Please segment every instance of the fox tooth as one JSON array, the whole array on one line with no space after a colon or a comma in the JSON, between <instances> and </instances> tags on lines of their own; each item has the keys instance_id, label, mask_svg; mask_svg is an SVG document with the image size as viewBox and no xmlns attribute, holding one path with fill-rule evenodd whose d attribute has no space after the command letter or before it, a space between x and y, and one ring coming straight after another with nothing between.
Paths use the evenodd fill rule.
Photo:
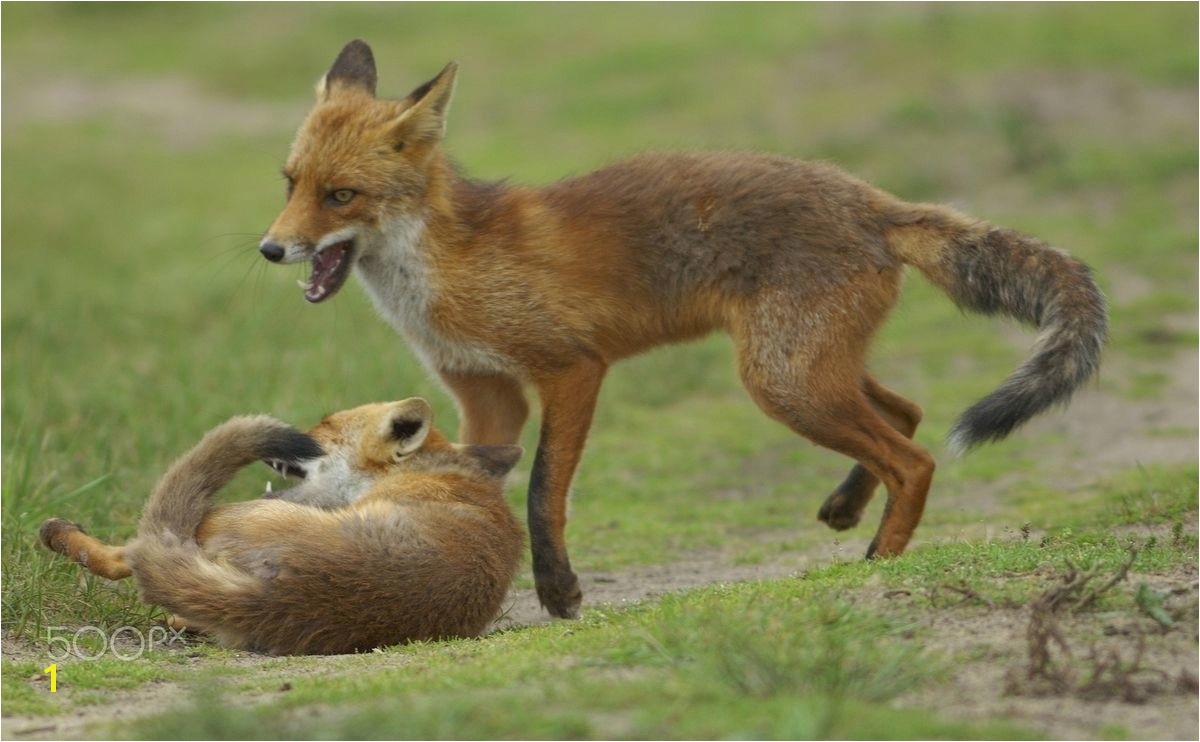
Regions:
<instances>
[{"instance_id":1,"label":"fox tooth","mask_svg":"<svg viewBox=\"0 0 1200 742\"><path fill-rule=\"evenodd\" d=\"M297 283L299 287L306 291L311 288L311 283L297 278Z\"/></svg>"}]
</instances>

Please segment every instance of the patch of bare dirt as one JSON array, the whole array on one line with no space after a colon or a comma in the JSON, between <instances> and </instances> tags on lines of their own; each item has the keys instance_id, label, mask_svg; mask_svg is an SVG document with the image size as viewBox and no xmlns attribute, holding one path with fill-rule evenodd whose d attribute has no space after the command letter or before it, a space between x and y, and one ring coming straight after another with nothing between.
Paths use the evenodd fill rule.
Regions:
<instances>
[{"instance_id":1,"label":"patch of bare dirt","mask_svg":"<svg viewBox=\"0 0 1200 742\"><path fill-rule=\"evenodd\" d=\"M835 559L860 559L867 549L870 533L864 530L864 537L821 541L802 551L790 551L772 555L772 560L751 564L740 563L736 551L715 549L690 552L669 563L636 567L618 572L580 572L579 577L584 597L584 609L601 605L623 607L654 599L668 593L681 591L701 586L778 578L794 575L813 567L828 564ZM552 618L542 609L532 588L513 588L509 594L505 610L495 624L496 630L553 622ZM785 538L785 534L764 535L764 539Z\"/></svg>"},{"instance_id":2,"label":"patch of bare dirt","mask_svg":"<svg viewBox=\"0 0 1200 742\"><path fill-rule=\"evenodd\" d=\"M1139 465L1170 464L1197 461L1198 385L1198 354L1194 350L1178 353L1171 361L1153 366L1154 371L1167 375L1160 399L1130 399L1093 386L1078 392L1067 412L1042 416L1030 422L1026 429L1034 433L1055 432L1067 451L1047 453L1062 463L1063 469L1047 473L1058 478L1069 472L1076 483L1083 474L1090 478L1104 473L1125 470ZM1135 362L1111 355L1103 361L1101 375L1105 380L1126 378L1134 369Z\"/></svg>"},{"instance_id":3,"label":"patch of bare dirt","mask_svg":"<svg viewBox=\"0 0 1200 742\"><path fill-rule=\"evenodd\" d=\"M1148 614L1131 612L1050 612L1036 599L1025 605L986 604L963 594L958 607L918 610L927 631L928 647L954 659L947 680L901 697L897 705L935 709L945 717L976 721L1006 719L1056 739L1104 739L1120 728L1137 739L1196 739L1198 734L1197 665L1197 571L1189 565L1165 574L1135 576L1112 587L1132 595L1142 588L1163 599L1162 606L1171 623L1168 628ZM1062 575L1055 575L1042 597L1063 586Z\"/></svg>"}]
</instances>

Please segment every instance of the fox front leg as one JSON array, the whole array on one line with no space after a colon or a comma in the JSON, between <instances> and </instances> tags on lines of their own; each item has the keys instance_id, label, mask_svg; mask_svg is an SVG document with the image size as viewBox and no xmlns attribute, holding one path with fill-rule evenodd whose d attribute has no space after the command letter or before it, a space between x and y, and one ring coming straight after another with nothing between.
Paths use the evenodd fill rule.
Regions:
<instances>
[{"instance_id":1,"label":"fox front leg","mask_svg":"<svg viewBox=\"0 0 1200 742\"><path fill-rule=\"evenodd\" d=\"M565 541L566 505L572 478L581 457L606 367L599 359L587 358L555 374L537 381L543 408L541 434L530 480L528 515L534 576L539 601L554 617L577 618L582 596L577 577L571 569Z\"/></svg>"}]
</instances>

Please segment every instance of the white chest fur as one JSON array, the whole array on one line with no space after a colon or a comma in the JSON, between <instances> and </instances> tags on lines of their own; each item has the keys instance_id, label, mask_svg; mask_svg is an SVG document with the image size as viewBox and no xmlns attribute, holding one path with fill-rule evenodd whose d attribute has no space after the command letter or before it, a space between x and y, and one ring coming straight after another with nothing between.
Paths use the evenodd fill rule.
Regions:
<instances>
[{"instance_id":1,"label":"white chest fur","mask_svg":"<svg viewBox=\"0 0 1200 742\"><path fill-rule=\"evenodd\" d=\"M450 336L438 328L433 321L433 310L439 289L436 268L423 246L426 238L424 222L418 218L393 222L383 233L382 244L362 256L356 265L356 271L379 314L406 338L425 366L432 371L442 370L463 373L488 373L507 372L512 365L503 355L476 340Z\"/></svg>"},{"instance_id":2,"label":"white chest fur","mask_svg":"<svg viewBox=\"0 0 1200 742\"><path fill-rule=\"evenodd\" d=\"M348 451L336 450L319 459L308 463L305 479L294 486L279 492L277 496L281 500L318 507L335 508L347 506L364 496L377 483L377 478L370 476L351 464Z\"/></svg>"}]
</instances>

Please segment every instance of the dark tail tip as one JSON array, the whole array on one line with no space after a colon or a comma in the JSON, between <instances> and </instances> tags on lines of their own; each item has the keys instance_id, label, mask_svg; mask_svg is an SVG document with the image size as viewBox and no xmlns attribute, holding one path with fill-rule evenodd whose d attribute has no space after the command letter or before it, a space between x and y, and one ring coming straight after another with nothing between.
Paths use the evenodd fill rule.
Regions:
<instances>
[{"instance_id":1,"label":"dark tail tip","mask_svg":"<svg viewBox=\"0 0 1200 742\"><path fill-rule=\"evenodd\" d=\"M1105 336L1105 322L1102 313L1096 321L1084 324L1089 331L1076 333L1050 332L1041 349L1005 380L999 388L970 407L960 417L948 436L947 445L955 454L962 454L980 444L1003 439L1017 428L1040 413L1054 406L1067 403L1078 388L1098 370L1100 352Z\"/></svg>"},{"instance_id":2,"label":"dark tail tip","mask_svg":"<svg viewBox=\"0 0 1200 742\"><path fill-rule=\"evenodd\" d=\"M266 460L275 460L285 463L297 463L321 457L325 454L323 448L312 438L306 434L294 428L282 428L265 437L256 453L258 458Z\"/></svg>"},{"instance_id":3,"label":"dark tail tip","mask_svg":"<svg viewBox=\"0 0 1200 742\"><path fill-rule=\"evenodd\" d=\"M1007 395L994 395L981 400L963 413L947 436L947 447L956 455L961 455L984 443L997 441L1006 437L1018 427L1041 410L1042 405L1031 404L1030 400L1011 397Z\"/></svg>"}]
</instances>

